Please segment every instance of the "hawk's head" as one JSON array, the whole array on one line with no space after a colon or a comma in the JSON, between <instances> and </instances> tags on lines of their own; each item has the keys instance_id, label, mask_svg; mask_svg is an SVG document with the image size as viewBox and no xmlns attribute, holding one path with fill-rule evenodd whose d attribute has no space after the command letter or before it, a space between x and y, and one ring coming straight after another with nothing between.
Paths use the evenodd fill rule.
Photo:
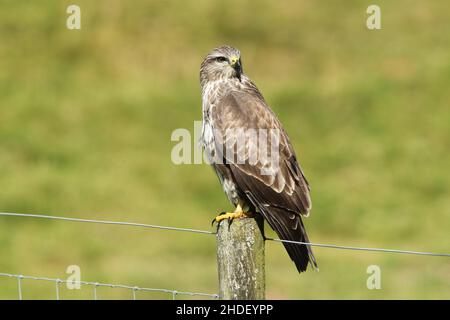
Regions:
<instances>
[{"instance_id":1,"label":"hawk's head","mask_svg":"<svg viewBox=\"0 0 450 320\"><path fill-rule=\"evenodd\" d=\"M242 73L242 68L240 55L240 51L230 46L225 45L214 49L208 54L204 60L201 65L200 74L201 83L203 84L207 81L213 81L217 80L224 79L236 78L240 80Z\"/></svg>"}]
</instances>

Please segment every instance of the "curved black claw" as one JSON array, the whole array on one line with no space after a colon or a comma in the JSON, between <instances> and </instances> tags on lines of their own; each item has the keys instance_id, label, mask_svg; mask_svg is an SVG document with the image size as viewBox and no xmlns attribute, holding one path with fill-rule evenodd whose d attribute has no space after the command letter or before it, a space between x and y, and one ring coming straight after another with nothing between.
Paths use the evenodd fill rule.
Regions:
<instances>
[{"instance_id":1,"label":"curved black claw","mask_svg":"<svg viewBox=\"0 0 450 320\"><path fill-rule=\"evenodd\" d=\"M228 221L228 231L230 231L230 228L232 223L234 219L233 218L229 218L227 219Z\"/></svg>"},{"instance_id":2,"label":"curved black claw","mask_svg":"<svg viewBox=\"0 0 450 320\"><path fill-rule=\"evenodd\" d=\"M212 220L211 225L212 227L216 221L216 217ZM226 214L226 211L222 211L218 216ZM220 222L220 220L218 223L219 226Z\"/></svg>"}]
</instances>

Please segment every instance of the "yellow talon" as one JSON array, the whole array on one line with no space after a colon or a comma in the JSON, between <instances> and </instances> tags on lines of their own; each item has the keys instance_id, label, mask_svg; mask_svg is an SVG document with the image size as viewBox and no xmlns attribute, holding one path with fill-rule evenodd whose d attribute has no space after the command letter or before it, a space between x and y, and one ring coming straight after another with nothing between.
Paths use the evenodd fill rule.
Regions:
<instances>
[{"instance_id":1,"label":"yellow talon","mask_svg":"<svg viewBox=\"0 0 450 320\"><path fill-rule=\"evenodd\" d=\"M247 216L244 212L240 205L237 205L236 210L233 212L227 212L216 217L215 217L214 221L219 223L221 221L225 219L229 219L233 220L237 218L245 217Z\"/></svg>"},{"instance_id":2,"label":"yellow talon","mask_svg":"<svg viewBox=\"0 0 450 320\"><path fill-rule=\"evenodd\" d=\"M235 213L237 212L230 213L228 212L223 214L222 214L216 217L215 216L215 221L218 222L219 222L225 219L234 219L243 217L246 215L242 212Z\"/></svg>"}]
</instances>

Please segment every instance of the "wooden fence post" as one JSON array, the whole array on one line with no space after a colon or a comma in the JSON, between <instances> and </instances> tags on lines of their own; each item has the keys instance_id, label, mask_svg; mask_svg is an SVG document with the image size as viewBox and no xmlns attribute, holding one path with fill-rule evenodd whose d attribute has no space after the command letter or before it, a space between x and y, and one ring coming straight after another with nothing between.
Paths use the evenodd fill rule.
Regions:
<instances>
[{"instance_id":1,"label":"wooden fence post","mask_svg":"<svg viewBox=\"0 0 450 320\"><path fill-rule=\"evenodd\" d=\"M264 249L263 220L259 216L255 218L245 218L235 219L230 226L228 220L223 220L218 227L217 239L218 253L219 293L219 298L223 300L261 300L265 299L265 272Z\"/></svg>"}]
</instances>

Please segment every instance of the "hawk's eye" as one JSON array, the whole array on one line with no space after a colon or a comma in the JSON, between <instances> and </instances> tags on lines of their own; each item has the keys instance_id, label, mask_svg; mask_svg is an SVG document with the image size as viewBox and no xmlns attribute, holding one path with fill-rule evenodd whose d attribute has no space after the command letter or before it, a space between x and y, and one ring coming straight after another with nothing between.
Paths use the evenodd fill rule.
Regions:
<instances>
[{"instance_id":1,"label":"hawk's eye","mask_svg":"<svg viewBox=\"0 0 450 320\"><path fill-rule=\"evenodd\" d=\"M226 57L220 56L215 59L217 62L224 62L228 60Z\"/></svg>"}]
</instances>

